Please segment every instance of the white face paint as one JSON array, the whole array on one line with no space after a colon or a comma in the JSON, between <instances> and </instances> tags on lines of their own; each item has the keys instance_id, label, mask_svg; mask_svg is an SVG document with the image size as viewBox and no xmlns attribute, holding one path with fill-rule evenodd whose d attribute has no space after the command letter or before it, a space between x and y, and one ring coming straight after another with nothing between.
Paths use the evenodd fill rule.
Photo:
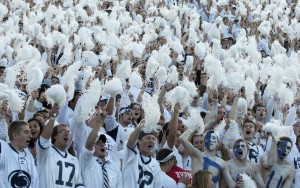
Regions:
<instances>
[{"instance_id":1,"label":"white face paint","mask_svg":"<svg viewBox=\"0 0 300 188\"><path fill-rule=\"evenodd\" d=\"M205 137L205 148L209 150L213 150L217 147L218 143L218 139L217 135L213 132L210 132L206 134Z\"/></svg>"},{"instance_id":2,"label":"white face paint","mask_svg":"<svg viewBox=\"0 0 300 188\"><path fill-rule=\"evenodd\" d=\"M233 146L234 153L237 159L241 160L246 158L248 153L246 143L242 141L240 142L235 143L234 148Z\"/></svg>"},{"instance_id":3,"label":"white face paint","mask_svg":"<svg viewBox=\"0 0 300 188\"><path fill-rule=\"evenodd\" d=\"M290 152L292 147L292 144L289 142L285 140L281 140L279 143L278 148L278 156L280 160L282 160L286 158Z\"/></svg>"}]
</instances>

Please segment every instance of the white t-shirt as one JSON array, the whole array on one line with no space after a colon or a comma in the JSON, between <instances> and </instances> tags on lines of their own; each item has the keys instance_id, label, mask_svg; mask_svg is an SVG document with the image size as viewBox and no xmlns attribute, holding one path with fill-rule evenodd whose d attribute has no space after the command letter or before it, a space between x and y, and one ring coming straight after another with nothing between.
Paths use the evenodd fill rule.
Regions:
<instances>
[{"instance_id":1,"label":"white t-shirt","mask_svg":"<svg viewBox=\"0 0 300 188\"><path fill-rule=\"evenodd\" d=\"M5 118L1 117L0 120L0 140L6 141L7 140L8 130L8 126L6 121Z\"/></svg>"},{"instance_id":2,"label":"white t-shirt","mask_svg":"<svg viewBox=\"0 0 300 188\"><path fill-rule=\"evenodd\" d=\"M107 115L104 120L105 125L105 129L107 133L108 132L112 131L116 129L119 129L117 130L117 134L115 140L118 146L120 143L120 137L123 130L123 126L119 123L116 120L114 115ZM135 128L134 125L130 124L126 127Z\"/></svg>"},{"instance_id":3,"label":"white t-shirt","mask_svg":"<svg viewBox=\"0 0 300 188\"><path fill-rule=\"evenodd\" d=\"M191 171L192 170L191 167L191 158L192 157L188 156L184 159L183 160L183 169L186 170Z\"/></svg>"},{"instance_id":4,"label":"white t-shirt","mask_svg":"<svg viewBox=\"0 0 300 188\"><path fill-rule=\"evenodd\" d=\"M255 144L251 142L247 142L249 147L249 151L248 158L249 160L254 162L258 164L260 164L260 158L263 154L264 156L264 151L261 146Z\"/></svg>"},{"instance_id":5,"label":"white t-shirt","mask_svg":"<svg viewBox=\"0 0 300 188\"><path fill-rule=\"evenodd\" d=\"M82 153L79 160L82 171L82 175L84 182L85 187L87 188L102 187L103 185L103 174L102 165L100 159L94 156L93 155L94 151L90 151L88 150L84 147L82 151ZM112 188L123 188L122 181L122 175L119 166L114 162L116 161L107 160L105 164L105 168L107 172L109 181L109 187Z\"/></svg>"},{"instance_id":6,"label":"white t-shirt","mask_svg":"<svg viewBox=\"0 0 300 188\"><path fill-rule=\"evenodd\" d=\"M128 148L130 147L125 147L125 154L124 158L122 171L123 179L123 186L127 188L134 188L138 187L147 188L161 188L162 186L162 180L160 174L160 168L159 164L154 158L141 155L136 145L134 149Z\"/></svg>"},{"instance_id":7,"label":"white t-shirt","mask_svg":"<svg viewBox=\"0 0 300 188\"><path fill-rule=\"evenodd\" d=\"M50 140L39 137L37 147L37 168L39 176L40 187L45 188L63 188L67 187L76 188L84 187L78 160L77 158L69 154L67 151L65 152L59 150L52 145Z\"/></svg>"},{"instance_id":8,"label":"white t-shirt","mask_svg":"<svg viewBox=\"0 0 300 188\"><path fill-rule=\"evenodd\" d=\"M165 172L161 171L160 176L161 176L163 180L163 184L162 188L185 188L186 186L182 183L180 183L176 184L176 181L166 174Z\"/></svg>"},{"instance_id":9,"label":"white t-shirt","mask_svg":"<svg viewBox=\"0 0 300 188\"><path fill-rule=\"evenodd\" d=\"M34 160L30 152L26 149L22 152L18 152L7 143L1 140L0 141L0 187L3 188L20 187L37 188L41 187L39 185L37 172L35 166Z\"/></svg>"},{"instance_id":10,"label":"white t-shirt","mask_svg":"<svg viewBox=\"0 0 300 188\"><path fill-rule=\"evenodd\" d=\"M73 118L72 122L72 126L76 126L71 129L74 129L73 137L75 141L75 148L77 152L77 157L79 158L83 148L86 143L87 139L89 135L92 130L92 128L88 126L82 121L77 121ZM118 163L118 164L120 168L120 159L118 153L117 145L114 139L108 135L106 134L103 135L105 135L107 139L105 145L106 146L107 158ZM98 134L104 134L102 132L98 132Z\"/></svg>"}]
</instances>

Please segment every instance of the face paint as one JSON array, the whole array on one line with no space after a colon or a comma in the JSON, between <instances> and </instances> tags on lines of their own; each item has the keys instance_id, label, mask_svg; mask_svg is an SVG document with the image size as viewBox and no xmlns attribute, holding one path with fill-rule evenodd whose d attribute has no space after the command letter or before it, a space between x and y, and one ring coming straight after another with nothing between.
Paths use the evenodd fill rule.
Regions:
<instances>
[{"instance_id":1,"label":"face paint","mask_svg":"<svg viewBox=\"0 0 300 188\"><path fill-rule=\"evenodd\" d=\"M207 157L203 157L204 162L203 169L203 170L207 170L212 169L219 171L218 172L215 176L214 175L212 179L215 184L218 182L220 173L222 169L222 165L221 167L220 164L212 160Z\"/></svg>"},{"instance_id":2,"label":"face paint","mask_svg":"<svg viewBox=\"0 0 300 188\"><path fill-rule=\"evenodd\" d=\"M205 136L205 148L209 150L214 150L217 146L218 142L218 138L216 134L213 132L208 132Z\"/></svg>"},{"instance_id":3,"label":"face paint","mask_svg":"<svg viewBox=\"0 0 300 188\"><path fill-rule=\"evenodd\" d=\"M287 156L291 150L291 143L285 140L281 140L280 142L279 140L278 151L278 156L280 160L283 160L286 156L287 158Z\"/></svg>"},{"instance_id":4,"label":"face paint","mask_svg":"<svg viewBox=\"0 0 300 188\"><path fill-rule=\"evenodd\" d=\"M247 147L245 142L242 141L240 142L235 143L234 148L233 146L234 152L234 153L237 159L241 160L246 158L247 157L247 153L248 153Z\"/></svg>"}]
</instances>

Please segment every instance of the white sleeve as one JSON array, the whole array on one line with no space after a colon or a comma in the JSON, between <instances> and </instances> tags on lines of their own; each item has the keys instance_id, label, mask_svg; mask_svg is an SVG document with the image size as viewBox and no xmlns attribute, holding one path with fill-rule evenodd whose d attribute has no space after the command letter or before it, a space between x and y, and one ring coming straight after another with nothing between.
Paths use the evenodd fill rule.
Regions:
<instances>
[{"instance_id":1,"label":"white sleeve","mask_svg":"<svg viewBox=\"0 0 300 188\"><path fill-rule=\"evenodd\" d=\"M35 162L33 157L29 152L29 150L27 150L28 154L29 154L31 169L30 169L32 177L31 175L31 177L32 179L30 187L33 188L39 188L39 177L36 169Z\"/></svg>"},{"instance_id":2,"label":"white sleeve","mask_svg":"<svg viewBox=\"0 0 300 188\"><path fill-rule=\"evenodd\" d=\"M1 116L0 119L0 140L6 141L8 136L8 126L6 121L4 117Z\"/></svg>"},{"instance_id":3,"label":"white sleeve","mask_svg":"<svg viewBox=\"0 0 300 188\"><path fill-rule=\"evenodd\" d=\"M27 109L29 105L30 101L32 101L32 100L31 96L30 96L27 101L26 104L25 109L25 113L24 120L28 120L33 117L33 116L35 112L31 112L27 111Z\"/></svg>"},{"instance_id":4,"label":"white sleeve","mask_svg":"<svg viewBox=\"0 0 300 188\"><path fill-rule=\"evenodd\" d=\"M122 174L120 170L119 169L117 181L117 186L115 187L119 188L123 188L123 183Z\"/></svg>"},{"instance_id":5,"label":"white sleeve","mask_svg":"<svg viewBox=\"0 0 300 188\"><path fill-rule=\"evenodd\" d=\"M285 125L288 126L292 126L295 122L295 120L297 116L297 108L294 106L292 106L289 110L286 118Z\"/></svg>"},{"instance_id":6,"label":"white sleeve","mask_svg":"<svg viewBox=\"0 0 300 188\"><path fill-rule=\"evenodd\" d=\"M81 48L77 48L76 50L75 61L79 61L81 58L82 49Z\"/></svg>"},{"instance_id":7,"label":"white sleeve","mask_svg":"<svg viewBox=\"0 0 300 188\"><path fill-rule=\"evenodd\" d=\"M19 118L19 114L15 112L12 112L12 118L11 116L13 122L14 121L19 121L20 119Z\"/></svg>"},{"instance_id":8,"label":"white sleeve","mask_svg":"<svg viewBox=\"0 0 300 188\"><path fill-rule=\"evenodd\" d=\"M3 169L4 167L4 162L5 164L4 157L5 152L3 152L7 149L6 148L7 143L1 140L0 141L0 169Z\"/></svg>"},{"instance_id":9,"label":"white sleeve","mask_svg":"<svg viewBox=\"0 0 300 188\"><path fill-rule=\"evenodd\" d=\"M45 161L49 153L49 149L51 146L51 141L50 139L46 139L41 136L39 137L37 142L38 142L36 149L37 153L37 158L38 162L42 162Z\"/></svg>"},{"instance_id":10,"label":"white sleeve","mask_svg":"<svg viewBox=\"0 0 300 188\"><path fill-rule=\"evenodd\" d=\"M180 182L179 182L177 186L177 188L186 188L186 185Z\"/></svg>"},{"instance_id":11,"label":"white sleeve","mask_svg":"<svg viewBox=\"0 0 300 188\"><path fill-rule=\"evenodd\" d=\"M73 139L75 142L75 147L78 157L81 153L82 149L84 146L88 137L89 133L87 126L84 122L85 121L78 121L74 119L76 118L72 118L72 126L75 126L71 128L71 135L73 132Z\"/></svg>"},{"instance_id":12,"label":"white sleeve","mask_svg":"<svg viewBox=\"0 0 300 188\"><path fill-rule=\"evenodd\" d=\"M205 93L203 95L203 101L202 108L206 110L208 110L209 106L208 95L209 94Z\"/></svg>"},{"instance_id":13,"label":"white sleeve","mask_svg":"<svg viewBox=\"0 0 300 188\"><path fill-rule=\"evenodd\" d=\"M91 168L91 164L93 156L93 154L95 150L94 147L92 151L89 150L84 147L83 148L81 154L79 158L80 166L83 172L87 171L86 170Z\"/></svg>"},{"instance_id":14,"label":"white sleeve","mask_svg":"<svg viewBox=\"0 0 300 188\"><path fill-rule=\"evenodd\" d=\"M138 169L138 150L136 146L134 149L132 149L127 146L125 146L125 153L122 168L123 187L138 187L139 170Z\"/></svg>"},{"instance_id":15,"label":"white sleeve","mask_svg":"<svg viewBox=\"0 0 300 188\"><path fill-rule=\"evenodd\" d=\"M155 174L154 179L154 186L155 188L159 188L163 187L162 177L160 173L161 173L160 170Z\"/></svg>"},{"instance_id":16,"label":"white sleeve","mask_svg":"<svg viewBox=\"0 0 300 188\"><path fill-rule=\"evenodd\" d=\"M83 181L81 173L81 170L78 163L77 163L78 169L79 170L76 170L75 178L74 180L75 184L75 188L83 188L85 187ZM77 162L77 160L75 161Z\"/></svg>"},{"instance_id":17,"label":"white sleeve","mask_svg":"<svg viewBox=\"0 0 300 188\"><path fill-rule=\"evenodd\" d=\"M68 125L67 110L68 106L68 102L67 102L62 106L60 107L58 117L57 115L56 121L61 124L65 124Z\"/></svg>"},{"instance_id":18,"label":"white sleeve","mask_svg":"<svg viewBox=\"0 0 300 188\"><path fill-rule=\"evenodd\" d=\"M113 115L107 115L104 120L105 126L106 133L107 132L114 130L118 125L117 121L115 120L115 116Z\"/></svg>"},{"instance_id":19,"label":"white sleeve","mask_svg":"<svg viewBox=\"0 0 300 188\"><path fill-rule=\"evenodd\" d=\"M272 114L274 109L274 104L275 106L274 99L272 98L270 98L267 103L266 109L267 111L266 122L270 122L271 118L272 118Z\"/></svg>"},{"instance_id":20,"label":"white sleeve","mask_svg":"<svg viewBox=\"0 0 300 188\"><path fill-rule=\"evenodd\" d=\"M123 166L127 164L127 165L131 166L131 163L134 163L138 164L137 152L138 153L139 152L136 145L133 149L128 147L129 146L125 146L124 151L125 151L124 153Z\"/></svg>"}]
</instances>

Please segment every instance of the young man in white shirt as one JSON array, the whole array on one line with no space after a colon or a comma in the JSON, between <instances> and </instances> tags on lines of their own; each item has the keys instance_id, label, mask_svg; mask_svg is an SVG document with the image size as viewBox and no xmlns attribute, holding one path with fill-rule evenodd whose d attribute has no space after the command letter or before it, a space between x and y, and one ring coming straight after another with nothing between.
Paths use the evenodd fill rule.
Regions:
<instances>
[{"instance_id":1,"label":"young man in white shirt","mask_svg":"<svg viewBox=\"0 0 300 188\"><path fill-rule=\"evenodd\" d=\"M77 158L69 154L67 150L71 138L69 129L67 125L61 124L54 127L55 118L59 108L55 103L51 110L50 115L50 119L45 127L38 140L37 149L37 163L38 171L39 175L40 187L47 188L51 188L55 187L58 188L63 187L80 188L84 187L78 160Z\"/></svg>"},{"instance_id":2,"label":"young man in white shirt","mask_svg":"<svg viewBox=\"0 0 300 188\"><path fill-rule=\"evenodd\" d=\"M5 142L0 139L0 187L6 188L11 187L13 188L18 187L35 188L39 188L38 175L35 166L34 160L31 154L27 149L29 142L31 138L31 135L28 122L23 121L13 121L9 126L8 132L10 143Z\"/></svg>"},{"instance_id":3,"label":"young man in white shirt","mask_svg":"<svg viewBox=\"0 0 300 188\"><path fill-rule=\"evenodd\" d=\"M101 120L95 124L87 139L85 146L82 151L80 158L80 162L84 183L87 188L99 187L100 188L123 188L122 179L122 175L118 164L113 160L106 157L106 148L105 144L107 140L106 136L104 134L100 134L99 138L97 140L97 135L99 130L102 125L102 121Z\"/></svg>"},{"instance_id":4,"label":"young man in white shirt","mask_svg":"<svg viewBox=\"0 0 300 188\"><path fill-rule=\"evenodd\" d=\"M141 124L132 132L128 140L127 146L125 150L125 154L123 162L123 172L122 170L123 178L123 187L134 187L153 188L157 188L162 187L162 180L160 174L160 168L158 162L152 157L156 136L151 132L143 132Z\"/></svg>"},{"instance_id":5,"label":"young man in white shirt","mask_svg":"<svg viewBox=\"0 0 300 188\"><path fill-rule=\"evenodd\" d=\"M255 162L259 164L261 156L264 155L264 151L262 147L261 146L254 143L253 138L257 131L257 127L255 126L254 122L248 119L247 119L243 122L242 129L244 138L247 142L249 147L249 151L248 158L249 160Z\"/></svg>"},{"instance_id":6,"label":"young man in white shirt","mask_svg":"<svg viewBox=\"0 0 300 188\"><path fill-rule=\"evenodd\" d=\"M114 111L115 103L115 98L113 97L111 97L108 102L106 106L106 110L107 114L104 120L105 128L106 131L108 135L112 137L116 142L119 146L120 142L120 136L122 131L124 127L129 127L134 128L134 126L135 125L131 124L132 120L132 113L130 108L128 107L124 107L119 110L119 121L117 121L115 115Z\"/></svg>"}]
</instances>

